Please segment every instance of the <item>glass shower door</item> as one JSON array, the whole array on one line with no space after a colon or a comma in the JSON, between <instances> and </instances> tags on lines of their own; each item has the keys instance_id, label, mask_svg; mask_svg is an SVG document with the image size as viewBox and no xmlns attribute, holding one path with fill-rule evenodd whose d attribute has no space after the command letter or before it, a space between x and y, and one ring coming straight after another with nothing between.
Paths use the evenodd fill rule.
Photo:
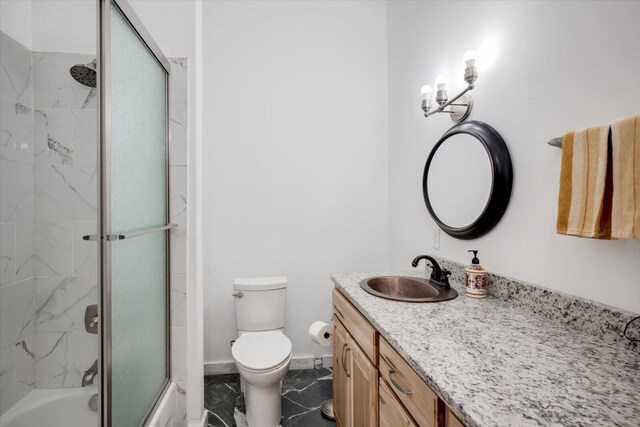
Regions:
<instances>
[{"instance_id":1,"label":"glass shower door","mask_svg":"<svg viewBox=\"0 0 640 427\"><path fill-rule=\"evenodd\" d=\"M126 2L113 0L102 0L101 5L101 68L102 168L103 284L101 305L103 324L102 334L103 402L103 426L134 426L143 425L169 384L169 340L168 279L169 275L168 172L168 63Z\"/></svg>"}]
</instances>

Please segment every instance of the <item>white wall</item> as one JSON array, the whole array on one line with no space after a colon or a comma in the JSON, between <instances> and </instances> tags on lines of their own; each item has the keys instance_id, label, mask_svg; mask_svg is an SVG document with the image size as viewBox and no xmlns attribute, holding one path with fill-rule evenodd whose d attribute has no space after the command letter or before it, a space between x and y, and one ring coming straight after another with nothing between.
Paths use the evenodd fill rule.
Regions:
<instances>
[{"instance_id":1,"label":"white wall","mask_svg":"<svg viewBox=\"0 0 640 427\"><path fill-rule=\"evenodd\" d=\"M285 333L292 339L294 357L331 354L312 343L305 333L312 320L330 321L332 284L329 277L332 272L385 269L388 261L387 208L387 125L386 4L382 2L205 2L204 7L204 220L205 362L231 361L229 341L237 337L231 285L235 277L285 275L289 278Z\"/></svg>"},{"instance_id":2,"label":"white wall","mask_svg":"<svg viewBox=\"0 0 640 427\"><path fill-rule=\"evenodd\" d=\"M33 50L32 23L32 0L2 0L0 3L0 30L21 44L29 50Z\"/></svg>"},{"instance_id":3,"label":"white wall","mask_svg":"<svg viewBox=\"0 0 640 427\"><path fill-rule=\"evenodd\" d=\"M11 15L13 19L0 18L3 28L14 26L22 18L26 19L27 13L32 14L32 50L48 52L66 52L96 54L96 0L19 1L15 0L1 1L2 7L11 7ZM194 15L193 0L130 0L129 2L167 57L193 57L195 47L194 42Z\"/></svg>"},{"instance_id":4,"label":"white wall","mask_svg":"<svg viewBox=\"0 0 640 427\"><path fill-rule=\"evenodd\" d=\"M32 1L33 27L33 51L52 52L84 53L95 55L97 39L96 0L65 0L45 1L38 0Z\"/></svg>"},{"instance_id":5,"label":"white wall","mask_svg":"<svg viewBox=\"0 0 640 427\"><path fill-rule=\"evenodd\" d=\"M134 10L163 52L168 57L188 57L192 59L195 51L194 16L194 0L128 0Z\"/></svg>"},{"instance_id":6,"label":"white wall","mask_svg":"<svg viewBox=\"0 0 640 427\"><path fill-rule=\"evenodd\" d=\"M467 249L479 249L482 264L490 271L528 281L538 285L640 312L640 240L602 241L555 235L556 208L561 151L546 144L549 139L568 131L640 112L640 83L636 70L640 68L640 2L413 2L395 1L389 3L389 130L390 252L392 269L404 269L415 254L429 253L468 263ZM444 73L461 88L462 54L468 49L486 47L487 43L495 44L497 55L491 68L482 69L473 94L475 105L471 118L489 123L503 135L510 149L515 177L510 205L501 222L488 235L473 241L455 240L442 233L440 251L431 248L433 224L422 200L421 182L424 163L432 146L453 122L442 114L424 119L419 109L421 84L432 83L438 74Z\"/></svg>"}]
</instances>

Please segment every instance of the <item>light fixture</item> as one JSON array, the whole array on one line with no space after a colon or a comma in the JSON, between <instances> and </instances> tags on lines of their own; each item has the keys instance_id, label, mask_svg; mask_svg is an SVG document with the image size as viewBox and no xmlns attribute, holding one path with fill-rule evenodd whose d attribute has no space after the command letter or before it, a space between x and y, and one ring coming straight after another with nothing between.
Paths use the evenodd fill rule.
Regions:
<instances>
[{"instance_id":1,"label":"light fixture","mask_svg":"<svg viewBox=\"0 0 640 427\"><path fill-rule=\"evenodd\" d=\"M430 101L431 95L433 90L431 86L427 85L425 85L421 88L422 100L422 108L425 112L431 109L431 99Z\"/></svg>"},{"instance_id":2,"label":"light fixture","mask_svg":"<svg viewBox=\"0 0 640 427\"><path fill-rule=\"evenodd\" d=\"M430 99L432 92L431 86L426 85L422 87L421 91L422 97L422 109L426 118L435 113L448 113L452 119L457 122L461 122L469 116L473 106L473 101L471 97L467 92L474 89L478 74L476 66L477 54L475 50L469 50L463 56L463 60L465 64L464 79L467 84L466 88L451 99L448 99L446 76L441 75L437 77L435 81L436 89L436 102L439 106L432 110L432 104ZM450 109L446 110L447 107L451 107Z\"/></svg>"}]
</instances>

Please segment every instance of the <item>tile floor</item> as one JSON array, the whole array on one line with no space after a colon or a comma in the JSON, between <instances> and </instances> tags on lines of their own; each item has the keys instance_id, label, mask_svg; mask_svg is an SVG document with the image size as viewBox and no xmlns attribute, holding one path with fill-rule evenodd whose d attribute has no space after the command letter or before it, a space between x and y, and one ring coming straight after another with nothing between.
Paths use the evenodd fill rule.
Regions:
<instances>
[{"instance_id":1,"label":"tile floor","mask_svg":"<svg viewBox=\"0 0 640 427\"><path fill-rule=\"evenodd\" d=\"M320 412L321 403L332 396L332 371L328 368L320 369L290 370L283 381L282 396L282 427L314 427L335 426L335 423L325 419ZM246 427L244 398L240 391L240 379L238 374L223 374L225 375L206 376L204 382L204 391L205 407L208 412L208 427Z\"/></svg>"}]
</instances>

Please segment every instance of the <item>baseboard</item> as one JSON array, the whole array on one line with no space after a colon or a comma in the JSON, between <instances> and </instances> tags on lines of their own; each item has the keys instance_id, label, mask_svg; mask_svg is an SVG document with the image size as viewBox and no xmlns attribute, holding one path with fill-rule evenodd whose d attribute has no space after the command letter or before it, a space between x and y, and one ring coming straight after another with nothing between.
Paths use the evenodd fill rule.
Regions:
<instances>
[{"instance_id":1,"label":"baseboard","mask_svg":"<svg viewBox=\"0 0 640 427\"><path fill-rule=\"evenodd\" d=\"M226 362L205 362L204 367L204 375L216 375L233 373L237 373L237 369L234 361Z\"/></svg>"},{"instance_id":2,"label":"baseboard","mask_svg":"<svg viewBox=\"0 0 640 427\"><path fill-rule=\"evenodd\" d=\"M323 367L332 367L333 358L332 355L327 355L318 357L308 356L294 357L291 362L290 369L309 369L314 368L314 361L317 357L322 359ZM218 362L206 362L204 365L204 375L214 375L236 373L237 369L234 361L220 361Z\"/></svg>"},{"instance_id":3,"label":"baseboard","mask_svg":"<svg viewBox=\"0 0 640 427\"><path fill-rule=\"evenodd\" d=\"M295 358L292 359L291 364L289 369L310 369L314 368L314 360L318 358L322 358L322 366L326 368L331 368L332 366L333 359L332 355L327 355L323 356L315 357L310 356Z\"/></svg>"},{"instance_id":4,"label":"baseboard","mask_svg":"<svg viewBox=\"0 0 640 427\"><path fill-rule=\"evenodd\" d=\"M208 414L206 410L204 410L200 420L193 421L189 422L188 427L205 427L207 424L207 416Z\"/></svg>"}]
</instances>

